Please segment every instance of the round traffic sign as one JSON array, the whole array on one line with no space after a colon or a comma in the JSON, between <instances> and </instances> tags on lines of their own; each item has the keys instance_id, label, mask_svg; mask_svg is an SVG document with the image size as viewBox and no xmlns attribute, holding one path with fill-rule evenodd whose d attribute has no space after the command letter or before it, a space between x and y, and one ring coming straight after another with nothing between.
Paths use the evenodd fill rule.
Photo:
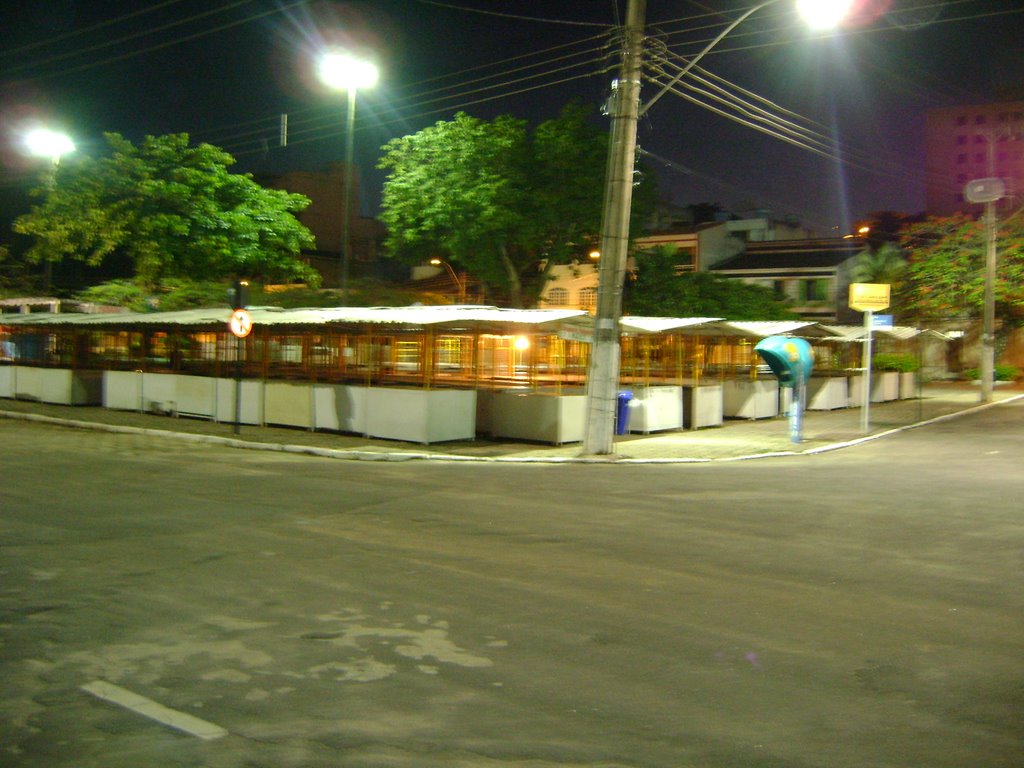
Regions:
<instances>
[{"instance_id":1,"label":"round traffic sign","mask_svg":"<svg viewBox=\"0 0 1024 768\"><path fill-rule=\"evenodd\" d=\"M247 336L251 333L253 326L253 321L249 312L243 309L238 309L233 312L229 321L229 327L232 333L237 337L242 338Z\"/></svg>"}]
</instances>

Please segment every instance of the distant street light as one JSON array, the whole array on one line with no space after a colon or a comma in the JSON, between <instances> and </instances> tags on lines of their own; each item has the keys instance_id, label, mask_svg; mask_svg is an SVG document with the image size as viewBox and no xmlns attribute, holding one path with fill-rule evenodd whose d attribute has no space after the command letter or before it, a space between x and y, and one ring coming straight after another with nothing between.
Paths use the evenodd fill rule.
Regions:
<instances>
[{"instance_id":1,"label":"distant street light","mask_svg":"<svg viewBox=\"0 0 1024 768\"><path fill-rule=\"evenodd\" d=\"M620 361L620 325L635 166L637 122L640 116L669 91L716 45L752 14L781 0L767 0L747 10L713 39L695 56L644 106L639 104L646 0L628 0L619 77L613 85L610 136L606 172L600 248L599 278L593 340L587 377L586 418L582 455L607 455L613 453L614 429ZM800 0L796 6L802 16L814 10L811 20L820 30L825 18L822 9L827 8L833 25L842 19L851 5L851 0Z\"/></svg>"},{"instance_id":2,"label":"distant street light","mask_svg":"<svg viewBox=\"0 0 1024 768\"><path fill-rule=\"evenodd\" d=\"M52 191L56 182L56 173L62 157L75 151L76 147L71 138L66 134L44 128L36 128L25 134L24 143L30 155L37 157L50 158L51 164L46 179L46 187ZM44 269L44 276L45 286L48 294L52 285L52 260L46 259Z\"/></svg>"},{"instance_id":3,"label":"distant street light","mask_svg":"<svg viewBox=\"0 0 1024 768\"><path fill-rule=\"evenodd\" d=\"M330 88L347 91L346 151L345 159L343 202L343 222L341 267L339 280L340 284L342 304L347 306L349 266L351 258L351 189L353 177L355 109L357 89L374 87L379 77L378 69L370 62L358 59L346 53L329 53L322 57L319 64L319 76L322 82Z\"/></svg>"},{"instance_id":4,"label":"distant street light","mask_svg":"<svg viewBox=\"0 0 1024 768\"><path fill-rule=\"evenodd\" d=\"M448 262L438 258L433 258L428 262L434 266L444 266L457 287L459 294L459 304L465 304L466 300L466 286L465 279L461 280Z\"/></svg>"}]
</instances>

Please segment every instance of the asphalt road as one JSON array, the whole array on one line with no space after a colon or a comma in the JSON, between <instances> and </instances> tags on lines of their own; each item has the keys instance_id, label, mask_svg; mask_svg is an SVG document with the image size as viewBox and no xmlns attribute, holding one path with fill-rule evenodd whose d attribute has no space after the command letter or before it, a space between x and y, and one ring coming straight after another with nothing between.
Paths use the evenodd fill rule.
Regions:
<instances>
[{"instance_id":1,"label":"asphalt road","mask_svg":"<svg viewBox=\"0 0 1024 768\"><path fill-rule=\"evenodd\" d=\"M1024 404L1017 402L835 453L735 463L658 466L344 462L3 421L0 431L0 766L423 767L620 766L802 768L1024 766ZM186 714L220 730L207 740Z\"/></svg>"}]
</instances>

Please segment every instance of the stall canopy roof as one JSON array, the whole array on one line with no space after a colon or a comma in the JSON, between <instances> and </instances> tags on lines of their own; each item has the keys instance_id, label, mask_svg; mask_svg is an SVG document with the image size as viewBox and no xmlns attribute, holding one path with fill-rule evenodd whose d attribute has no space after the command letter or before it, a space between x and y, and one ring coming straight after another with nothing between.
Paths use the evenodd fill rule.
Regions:
<instances>
[{"instance_id":1,"label":"stall canopy roof","mask_svg":"<svg viewBox=\"0 0 1024 768\"><path fill-rule=\"evenodd\" d=\"M900 340L908 340L923 335L946 341L951 341L953 337L937 331L904 326L895 326L890 328L876 328L872 329L873 336L883 336ZM866 335L866 331L863 325L830 325L825 327L831 332L834 339L841 341L858 342L863 340Z\"/></svg>"},{"instance_id":2,"label":"stall canopy roof","mask_svg":"<svg viewBox=\"0 0 1024 768\"><path fill-rule=\"evenodd\" d=\"M380 325L470 327L512 325L533 326L556 322L585 314L582 310L509 309L485 306L459 305L438 306L310 308L304 309L250 308L250 313L256 326ZM21 314L2 317L0 324L12 325L134 326L169 326L202 327L226 325L231 315L229 308L211 308L168 312L101 314Z\"/></svg>"}]
</instances>

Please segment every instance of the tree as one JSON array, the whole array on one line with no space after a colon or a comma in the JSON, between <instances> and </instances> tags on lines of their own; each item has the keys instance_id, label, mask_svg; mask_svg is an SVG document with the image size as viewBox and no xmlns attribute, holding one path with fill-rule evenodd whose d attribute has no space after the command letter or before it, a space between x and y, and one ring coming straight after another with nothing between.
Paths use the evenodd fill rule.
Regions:
<instances>
[{"instance_id":1,"label":"tree","mask_svg":"<svg viewBox=\"0 0 1024 768\"><path fill-rule=\"evenodd\" d=\"M911 313L928 317L978 319L983 316L985 251L984 222L962 215L948 217L934 217L905 229L900 243L910 256L901 295ZM997 242L997 271L995 287L996 335L997 353L1003 349L1012 330L1024 326L1024 210L1019 209L999 223Z\"/></svg>"},{"instance_id":2,"label":"tree","mask_svg":"<svg viewBox=\"0 0 1024 768\"><path fill-rule=\"evenodd\" d=\"M874 250L869 247L855 257L851 271L851 281L861 283L878 283L896 285L902 277L907 267L907 259L902 249L894 243L886 242Z\"/></svg>"},{"instance_id":3,"label":"tree","mask_svg":"<svg viewBox=\"0 0 1024 768\"><path fill-rule=\"evenodd\" d=\"M72 156L62 161L50 183L32 193L43 201L15 221L14 231L36 238L26 255L31 262L73 259L95 266L116 254L126 255L133 264L137 282L147 291L155 291L163 279L178 277L202 280L238 276L279 280L303 280L318 286L320 276L298 257L302 249L314 246L313 236L293 215L310 204L305 196L262 188L247 175L229 173L228 168L235 162L227 152L206 143L190 147L187 133L146 138L137 146L116 134L105 134L110 153L102 157Z\"/></svg>"},{"instance_id":4,"label":"tree","mask_svg":"<svg viewBox=\"0 0 1024 768\"><path fill-rule=\"evenodd\" d=\"M382 220L389 230L387 245L392 254L410 263L420 263L439 255L473 274L494 295L502 297L515 307L534 304L546 278L546 267L566 261L596 245L600 225L607 142L606 134L588 121L588 109L572 103L556 118L529 131L525 122L506 115L489 122L460 113L451 121L442 121L413 135L386 143L379 166L387 171L382 200ZM637 193L633 219L639 221L653 200L653 182L644 176Z\"/></svg>"},{"instance_id":5,"label":"tree","mask_svg":"<svg viewBox=\"0 0 1024 768\"><path fill-rule=\"evenodd\" d=\"M706 272L693 272L677 274L676 267L679 261L676 248L672 245L643 251L635 256L637 265L634 280L628 281L623 303L627 314L676 317L719 317L731 320L778 320L799 318L770 289Z\"/></svg>"}]
</instances>

